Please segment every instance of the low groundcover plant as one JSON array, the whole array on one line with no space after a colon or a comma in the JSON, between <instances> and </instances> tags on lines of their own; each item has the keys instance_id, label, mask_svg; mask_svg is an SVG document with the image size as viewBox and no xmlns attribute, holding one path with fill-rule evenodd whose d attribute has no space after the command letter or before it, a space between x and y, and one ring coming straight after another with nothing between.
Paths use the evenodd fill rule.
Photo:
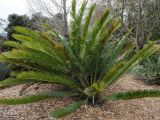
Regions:
<instances>
[{"instance_id":1,"label":"low groundcover plant","mask_svg":"<svg viewBox=\"0 0 160 120\"><path fill-rule=\"evenodd\" d=\"M156 90L131 91L127 92L122 92L107 96L100 97L100 94L105 91L118 80L118 78L131 69L140 62L157 51L160 47L153 42L146 44L144 48L131 57L128 58L134 49L134 44L128 50L124 47L126 39L128 33L116 41L112 42L113 34L121 25L119 20L113 18L109 10L105 11L100 19L93 25L91 25L91 20L96 4L91 5L87 13L86 11L87 1L83 2L79 12L77 12L76 7L76 0L73 0L72 2L70 30L69 38L66 38L54 31L49 30L47 31L34 31L26 28L20 27L14 27L17 34L13 34L13 37L18 41L6 41L5 44L13 48L11 51L2 53L0 59L3 62L9 63L26 68L24 71L15 71L11 73L11 77L5 80L0 82L0 87L4 87L8 86L34 82L39 82L59 84L63 85L67 88L67 92L63 90L61 91L55 91L39 93L38 95L32 95L24 97L19 98L5 99L0 99L0 104L5 104L9 105L22 104L36 102L47 99L51 98L62 97L76 97L76 101L62 108L60 108L52 112L51 115L57 118L60 118L68 115L74 112L82 106L82 105L90 103L90 104L94 104L100 99L108 101L113 100L126 100L147 97L156 97L160 96L160 91Z\"/></svg>"},{"instance_id":2,"label":"low groundcover plant","mask_svg":"<svg viewBox=\"0 0 160 120\"><path fill-rule=\"evenodd\" d=\"M160 60L159 53L155 53L157 54L154 54L148 58L144 61L143 61L141 65L138 65L132 69L132 72L135 76L136 74L137 79L139 79L146 83L146 84L150 84L153 85L151 84L159 85L160 83Z\"/></svg>"}]
</instances>

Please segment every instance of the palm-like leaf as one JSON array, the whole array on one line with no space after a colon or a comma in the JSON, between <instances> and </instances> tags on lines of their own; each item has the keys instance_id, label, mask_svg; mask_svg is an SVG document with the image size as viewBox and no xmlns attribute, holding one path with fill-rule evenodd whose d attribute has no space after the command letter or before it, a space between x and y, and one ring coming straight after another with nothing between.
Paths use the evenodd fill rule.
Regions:
<instances>
[{"instance_id":1,"label":"palm-like leaf","mask_svg":"<svg viewBox=\"0 0 160 120\"><path fill-rule=\"evenodd\" d=\"M2 81L0 81L0 87L5 87L15 85L28 83L29 82L33 82L31 80L25 79L27 80L22 80L13 78L9 78L7 79L6 79Z\"/></svg>"},{"instance_id":2,"label":"palm-like leaf","mask_svg":"<svg viewBox=\"0 0 160 120\"><path fill-rule=\"evenodd\" d=\"M122 92L115 94L114 94L105 98L108 100L112 100L110 101L115 100L127 100L136 99L148 97L160 97L160 91L158 90L138 90L136 91Z\"/></svg>"},{"instance_id":3,"label":"palm-like leaf","mask_svg":"<svg viewBox=\"0 0 160 120\"><path fill-rule=\"evenodd\" d=\"M117 81L119 77L131 69L137 64L152 54L159 50L160 46L157 45L153 42L151 42L145 46L142 50L133 55L129 58L134 49L134 44L126 51L125 47L126 39L130 31L125 35L120 38L116 41L112 41L113 36L115 31L119 28L121 24L119 20L113 18L109 10L106 10L100 19L96 23L91 25L91 19L95 9L96 5L94 4L89 8L88 12L85 17L86 10L87 4L86 0L81 6L79 12L77 12L76 7L76 0L73 0L72 3L71 18L70 35L68 39L56 32L51 30L43 32L44 31L36 31L32 30L22 27L15 27L15 31L18 33L12 36L18 41L9 41L5 42L5 44L14 48L11 51L2 53L0 56L1 61L9 63L26 68L25 71L21 71L11 76L12 78L0 82L0 87L21 84L31 82L43 82L48 83L61 84L69 88L68 90L75 91L84 99L69 105L64 108L59 109L52 113L53 116L59 118L70 114L76 110L82 105L87 103L90 99L94 100L98 95L100 93ZM63 97L67 96L68 94L61 92L58 94L57 92L52 94L50 93L41 94L37 96L31 96L23 98L11 99L0 100L0 104L20 104L32 102L38 102L38 101L58 96ZM160 92L158 91L137 91L133 92L119 93L109 97L106 99L114 100L123 99L127 100L128 99L148 97L158 97Z\"/></svg>"},{"instance_id":4,"label":"palm-like leaf","mask_svg":"<svg viewBox=\"0 0 160 120\"><path fill-rule=\"evenodd\" d=\"M53 74L42 72L44 73L40 72L37 72L31 71L29 72L22 72L16 75L16 78L19 79L25 80L38 81L42 81L46 82L55 83L62 84L68 86L72 88L79 88L78 85L75 84L77 83L70 78L62 74L56 75L57 74Z\"/></svg>"},{"instance_id":5,"label":"palm-like leaf","mask_svg":"<svg viewBox=\"0 0 160 120\"><path fill-rule=\"evenodd\" d=\"M20 98L6 99L0 99L0 104L14 105L19 104L23 104L37 102L47 99L52 98L65 97L74 96L74 94L70 94L66 92L60 91L56 92L50 92L40 93L37 95L28 96Z\"/></svg>"},{"instance_id":6,"label":"palm-like leaf","mask_svg":"<svg viewBox=\"0 0 160 120\"><path fill-rule=\"evenodd\" d=\"M78 109L83 105L87 103L87 101L85 100L80 100L82 101L75 102L64 107L65 108L60 108L51 113L51 115L57 118L61 118L70 114L74 112Z\"/></svg>"}]
</instances>

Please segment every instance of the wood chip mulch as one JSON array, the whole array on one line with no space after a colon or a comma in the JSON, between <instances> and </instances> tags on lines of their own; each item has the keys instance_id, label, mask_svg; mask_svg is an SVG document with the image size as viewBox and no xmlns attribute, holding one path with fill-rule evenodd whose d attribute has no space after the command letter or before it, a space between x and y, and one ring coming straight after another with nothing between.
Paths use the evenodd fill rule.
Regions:
<instances>
[{"instance_id":1,"label":"wood chip mulch","mask_svg":"<svg viewBox=\"0 0 160 120\"><path fill-rule=\"evenodd\" d=\"M160 120L160 98L145 98L143 99L142 99L126 101L121 100L121 101L110 102L106 103L101 106L90 106L86 105L81 108L81 109L67 117L60 120ZM51 117L49 113L57 108L67 105L67 104L72 102L71 98L67 98L65 99L55 99L45 100L41 102L23 105L11 106L0 105L0 120L55 120L57 119ZM140 81L136 80L134 76L130 75L125 75L113 86L107 91L102 95L107 95L113 93L119 92L120 91L124 91L142 89L160 89L160 87L158 86L150 86L146 85ZM54 90L58 89L57 86L49 84L35 84L27 88L23 94L24 96L30 94L34 94L38 92ZM23 87L25 85L17 85L19 86L15 86L8 88L7 88L0 90L0 98L17 97L19 96L19 92Z\"/></svg>"}]
</instances>

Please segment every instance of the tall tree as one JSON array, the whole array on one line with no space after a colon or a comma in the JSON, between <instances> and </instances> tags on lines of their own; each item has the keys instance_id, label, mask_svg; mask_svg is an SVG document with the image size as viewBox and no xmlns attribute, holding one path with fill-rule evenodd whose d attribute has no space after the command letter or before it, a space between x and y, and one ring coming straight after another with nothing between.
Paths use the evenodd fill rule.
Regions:
<instances>
[{"instance_id":1,"label":"tall tree","mask_svg":"<svg viewBox=\"0 0 160 120\"><path fill-rule=\"evenodd\" d=\"M100 7L98 8L103 9L107 7L110 9L111 9L115 16L116 15L121 21L122 25L121 29L122 33L127 32L125 31L129 28L133 28L133 30L132 34L137 44L137 48L138 50L142 49L144 45L147 41L149 38L153 39L157 39L160 35L159 31L160 25L160 0L97 0L99 3L100 6L102 4L106 6L106 7ZM150 36L151 34L151 37Z\"/></svg>"},{"instance_id":2,"label":"tall tree","mask_svg":"<svg viewBox=\"0 0 160 120\"><path fill-rule=\"evenodd\" d=\"M6 28L5 29L6 33L7 31L8 39L13 39L12 36L13 32L14 34L15 32L13 28L16 26L21 26L31 28L32 26L32 22L28 16L26 15L22 15L12 14L8 16L8 22L9 22Z\"/></svg>"},{"instance_id":3,"label":"tall tree","mask_svg":"<svg viewBox=\"0 0 160 120\"><path fill-rule=\"evenodd\" d=\"M54 23L54 21L57 21L57 17L54 16L59 15L61 14L62 16L62 20L61 24L56 26L57 29L57 26L60 31L58 32L60 32L66 37L68 37L68 16L70 8L70 7L67 6L68 2L67 4L68 0L27 0L29 5L31 9L34 13L37 12L41 12L45 14L46 15L52 19L49 19L53 21L50 23Z\"/></svg>"},{"instance_id":4,"label":"tall tree","mask_svg":"<svg viewBox=\"0 0 160 120\"><path fill-rule=\"evenodd\" d=\"M46 30L44 26L44 25L48 24L46 25L49 25L49 28L54 28L56 31L61 32L62 31L61 27L60 27L63 22L62 14L59 13L54 15L53 17L48 17L44 15L40 12L36 12L32 14L31 19L33 23L32 22L33 26L32 24L33 29L36 29L41 31ZM51 19L54 18L54 21Z\"/></svg>"}]
</instances>

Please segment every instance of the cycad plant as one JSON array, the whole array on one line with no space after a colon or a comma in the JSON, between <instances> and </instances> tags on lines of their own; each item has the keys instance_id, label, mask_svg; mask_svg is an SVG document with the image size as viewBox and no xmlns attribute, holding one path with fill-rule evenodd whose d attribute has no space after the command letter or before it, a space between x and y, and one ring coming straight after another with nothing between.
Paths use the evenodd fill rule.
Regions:
<instances>
[{"instance_id":1,"label":"cycad plant","mask_svg":"<svg viewBox=\"0 0 160 120\"><path fill-rule=\"evenodd\" d=\"M1 61L14 64L18 66L22 66L28 69L24 71L16 71L11 74L12 78L7 79L1 82L0 83L0 87L27 83L32 82L39 82L59 84L63 85L68 88L67 91L58 91L44 92L37 95L33 95L19 98L9 99L0 99L0 104L6 104L10 105L21 104L36 102L47 99L51 98L60 97L77 97L76 101L62 108L58 109L51 113L51 115L57 118L61 118L74 112L78 109L83 105L89 103L94 104L100 99L108 101L109 100L124 100L140 98L147 97L156 97L160 96L160 91L156 90L148 91L149 90L137 91L133 91L117 93L109 96L105 96L101 97L101 93L106 90L117 81L119 77L132 68L141 61L157 51L160 47L152 42L148 43L145 47L129 59L127 58L132 52L134 48L134 44L126 51L124 47L126 38L128 33L121 38L114 42L115 43L111 42L113 34L120 26L119 20L114 19L108 10L106 10L100 19L93 25L91 25L91 20L96 4L91 5L90 9L86 12L87 1L83 2L83 3L78 13L76 7L76 0L73 0L72 3L71 18L72 17L70 29L70 35L68 40L55 31L47 31L43 32L30 30L26 28L18 27L15 28L18 34L14 34L13 37L18 41L8 41L4 43L14 48L12 51L2 53L0 57Z\"/></svg>"}]
</instances>

